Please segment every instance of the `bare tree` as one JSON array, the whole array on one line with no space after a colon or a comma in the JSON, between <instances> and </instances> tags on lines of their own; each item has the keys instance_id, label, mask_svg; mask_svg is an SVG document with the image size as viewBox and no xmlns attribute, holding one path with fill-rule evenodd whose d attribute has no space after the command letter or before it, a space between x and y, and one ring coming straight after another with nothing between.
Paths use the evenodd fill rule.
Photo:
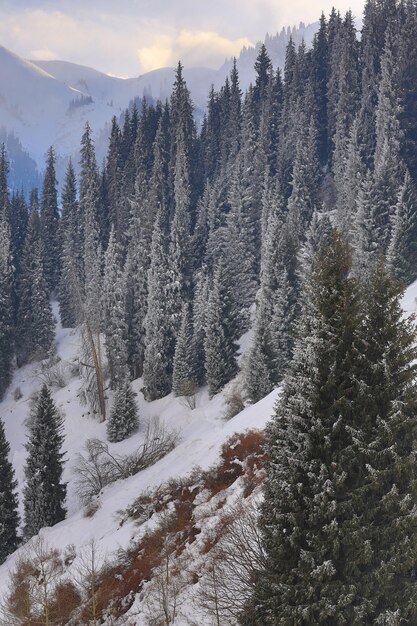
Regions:
<instances>
[{"instance_id":1,"label":"bare tree","mask_svg":"<svg viewBox=\"0 0 417 626\"><path fill-rule=\"evenodd\" d=\"M235 624L241 614L242 608L251 596L259 572L265 568L265 558L258 523L258 509L255 500L248 502L247 500L232 507L223 515L219 525L219 531L220 535L216 545L211 550L200 580L197 598L198 604L214 617L216 625Z\"/></svg>"},{"instance_id":2,"label":"bare tree","mask_svg":"<svg viewBox=\"0 0 417 626\"><path fill-rule=\"evenodd\" d=\"M78 557L74 578L77 585L81 590L84 596L89 603L91 608L91 614L90 618L92 626L97 626L99 617L97 599L97 593L100 576L105 566L105 559L98 548L96 540L93 537Z\"/></svg>"},{"instance_id":3,"label":"bare tree","mask_svg":"<svg viewBox=\"0 0 417 626\"><path fill-rule=\"evenodd\" d=\"M159 555L159 563L153 570L152 579L145 588L143 602L146 607L146 614L149 626L169 626L174 623L178 615L179 608L183 600L181 594L188 585L187 569L181 558L177 554L177 544L175 535L172 531L172 514L168 511L164 511L161 515L158 527L160 531L162 543Z\"/></svg>"},{"instance_id":4,"label":"bare tree","mask_svg":"<svg viewBox=\"0 0 417 626\"><path fill-rule=\"evenodd\" d=\"M105 380L102 353L100 327L100 301L89 303L84 290L80 284L80 280L74 267L70 273L70 288L72 295L74 309L76 313L77 321L81 328L82 350L82 357L79 361L80 368L84 383L84 389L87 400L90 405L92 412L100 415L102 421L106 420L106 407Z\"/></svg>"},{"instance_id":5,"label":"bare tree","mask_svg":"<svg viewBox=\"0 0 417 626\"><path fill-rule=\"evenodd\" d=\"M62 559L58 550L52 549L40 534L27 544L23 553L18 559L14 568L10 575L9 591L1 607L2 625L7 626L33 626L38 623L47 626L52 626L55 622L53 612L54 591L64 572Z\"/></svg>"},{"instance_id":6,"label":"bare tree","mask_svg":"<svg viewBox=\"0 0 417 626\"><path fill-rule=\"evenodd\" d=\"M98 495L104 487L117 480L127 478L152 465L171 451L177 443L178 435L175 431L168 430L157 420L153 420L148 425L143 445L135 452L128 455L117 455L112 453L106 443L98 439L89 439L86 444L86 456L79 454L76 463L74 470L77 477L76 481L78 494L83 504L88 504L94 496Z\"/></svg>"}]
</instances>

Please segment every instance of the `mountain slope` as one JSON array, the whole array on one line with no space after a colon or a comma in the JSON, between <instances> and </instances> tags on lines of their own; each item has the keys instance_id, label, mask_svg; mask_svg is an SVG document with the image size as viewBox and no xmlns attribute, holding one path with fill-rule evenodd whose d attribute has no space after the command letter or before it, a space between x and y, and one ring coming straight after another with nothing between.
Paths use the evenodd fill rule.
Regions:
<instances>
[{"instance_id":1,"label":"mountain slope","mask_svg":"<svg viewBox=\"0 0 417 626\"><path fill-rule=\"evenodd\" d=\"M233 387L233 382L220 394L209 400L206 389L199 390L196 399L196 408L192 411L183 399L170 396L148 404L143 398L140 379L132 383L138 399L140 418L140 431L127 440L110 446L111 453L121 454L135 451L143 442L147 423L152 423L157 418L169 429L176 429L179 434L179 441L174 450L155 464L134 476L106 487L99 498L99 506L92 516L87 516L77 497L74 481L74 464L87 439L94 437L105 440L105 425L99 423L89 416L86 408L80 404L80 381L73 367L79 351L79 337L77 332L63 329L58 325L56 343L62 366L72 364L67 371L65 385L54 392L55 401L65 417L67 463L64 478L69 481L68 500L68 519L41 533L50 546L61 550L71 544L76 555L80 555L90 540L94 537L101 554L107 554L111 562L115 559L117 550L129 550L144 533L155 527L154 516L138 527L137 516L121 512L131 508L141 495L151 493L169 480L183 478L192 473L196 477L196 467L206 470L218 461L221 448L231 435L251 429L263 429L271 415L278 393L277 389L257 404L248 407L229 421L225 421L226 399ZM11 444L11 455L21 490L23 482L25 430L24 423L29 411L30 395L39 387L43 376L40 365L33 364L16 371L12 385L0 406L1 415L5 422L7 436ZM188 547L187 558L201 563L201 553L219 514L218 500L211 500L201 494L196 501L195 518L202 518L201 536L194 547ZM221 492L222 510L242 499L242 483L238 480L230 486L219 487ZM121 621L116 624L147 625L139 595L130 597L130 621ZM417 312L417 281L404 293L403 306L406 315ZM15 566L19 550L0 569L0 596L6 592L9 570ZM191 598L196 592L194 585L186 585L182 591L185 614L192 614ZM250 333L241 340L242 359L250 343ZM211 620L199 617L199 626L210 626ZM22 396L15 401L17 387ZM184 619L175 623L184 624L190 623ZM25 546L20 552L24 554Z\"/></svg>"}]
</instances>

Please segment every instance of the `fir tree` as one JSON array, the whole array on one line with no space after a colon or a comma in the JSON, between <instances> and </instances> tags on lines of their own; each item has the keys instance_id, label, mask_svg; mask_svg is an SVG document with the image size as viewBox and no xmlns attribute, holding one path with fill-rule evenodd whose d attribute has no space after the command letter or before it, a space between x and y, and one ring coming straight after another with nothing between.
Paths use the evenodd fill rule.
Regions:
<instances>
[{"instance_id":1,"label":"fir tree","mask_svg":"<svg viewBox=\"0 0 417 626\"><path fill-rule=\"evenodd\" d=\"M236 358L237 352L236 337L236 322L235 318L236 312L232 299L232 291L226 275L224 263L221 259L215 272L207 306L204 349L205 353L205 364L206 378L209 388L209 392L211 397L220 391L236 374L238 370Z\"/></svg>"},{"instance_id":2,"label":"fir tree","mask_svg":"<svg viewBox=\"0 0 417 626\"><path fill-rule=\"evenodd\" d=\"M24 531L25 537L29 538L38 533L42 527L51 526L65 519L65 511L64 504L66 496L66 484L61 482L64 462L64 455L62 448L64 439L63 430L63 422L53 401L51 394L45 384L41 390L35 404L31 417L29 429L29 439L26 447L28 454L25 469L26 483L24 489Z\"/></svg>"},{"instance_id":3,"label":"fir tree","mask_svg":"<svg viewBox=\"0 0 417 626\"><path fill-rule=\"evenodd\" d=\"M60 236L62 244L62 267L59 288L59 303L61 320L63 327L74 327L77 322L77 307L75 302L76 298L74 291L74 281L81 283L81 268L82 262L77 221L78 213L78 203L76 197L76 182L74 170L71 161L68 165L62 197L62 215L60 223Z\"/></svg>"},{"instance_id":4,"label":"fir tree","mask_svg":"<svg viewBox=\"0 0 417 626\"><path fill-rule=\"evenodd\" d=\"M163 397L170 392L172 377L172 362L174 347L169 316L170 308L167 299L167 288L169 277L168 271L167 244L163 229L161 212L159 212L156 221L152 239L150 267L148 274L148 297L146 317L144 321L145 339L145 350L143 372L146 396L152 400Z\"/></svg>"},{"instance_id":5,"label":"fir tree","mask_svg":"<svg viewBox=\"0 0 417 626\"><path fill-rule=\"evenodd\" d=\"M110 442L118 442L127 438L138 429L138 411L135 397L128 379L126 379L116 391L114 402L107 424L107 437Z\"/></svg>"},{"instance_id":6,"label":"fir tree","mask_svg":"<svg viewBox=\"0 0 417 626\"><path fill-rule=\"evenodd\" d=\"M6 439L3 422L0 419L0 564L4 562L8 555L15 551L18 546L19 541L17 532L19 523L18 504L18 499L15 490L17 486L17 481L15 480L13 467L8 458L10 450L10 446Z\"/></svg>"},{"instance_id":7,"label":"fir tree","mask_svg":"<svg viewBox=\"0 0 417 626\"><path fill-rule=\"evenodd\" d=\"M417 525L413 504L416 491L416 459L413 453L414 423L417 407L415 389L415 332L412 322L403 320L398 287L389 279L380 263L371 277L369 292L365 300L356 280L349 276L350 259L346 245L335 235L334 241L320 252L315 265L311 282L306 291L303 316L299 326L295 355L275 417L269 428L268 452L270 457L261 524L268 565L257 581L254 599L241 621L246 624L326 624L415 623L417 589L414 577L414 554L417 544Z\"/></svg>"},{"instance_id":8,"label":"fir tree","mask_svg":"<svg viewBox=\"0 0 417 626\"><path fill-rule=\"evenodd\" d=\"M388 265L394 277L408 285L416 278L417 272L417 193L410 175L407 170L405 175L404 182L400 190L393 218L392 236L387 255Z\"/></svg>"},{"instance_id":9,"label":"fir tree","mask_svg":"<svg viewBox=\"0 0 417 626\"><path fill-rule=\"evenodd\" d=\"M12 282L13 278L10 237L10 229L6 219L3 215L0 219L0 397L1 399L11 380L12 374L13 346L13 311Z\"/></svg>"},{"instance_id":10,"label":"fir tree","mask_svg":"<svg viewBox=\"0 0 417 626\"><path fill-rule=\"evenodd\" d=\"M172 389L175 396L193 396L197 387L197 378L195 358L196 357L195 350L190 305L184 305L182 315L181 325L176 344L173 366L173 370Z\"/></svg>"},{"instance_id":11,"label":"fir tree","mask_svg":"<svg viewBox=\"0 0 417 626\"><path fill-rule=\"evenodd\" d=\"M57 192L57 183L55 173L55 156L52 146L48 152L42 191L41 210L40 217L42 249L43 250L45 278L49 289L53 290L57 287L60 273L61 253L61 245L59 233L59 218Z\"/></svg>"},{"instance_id":12,"label":"fir tree","mask_svg":"<svg viewBox=\"0 0 417 626\"><path fill-rule=\"evenodd\" d=\"M190 197L189 172L184 142L179 141L175 160L174 183L174 196L175 210L170 232L170 248L169 252L170 262L169 300L171 325L173 337L177 336L181 322L181 315L182 307L189 297L191 290L191 271L192 267L191 252L191 246Z\"/></svg>"},{"instance_id":13,"label":"fir tree","mask_svg":"<svg viewBox=\"0 0 417 626\"><path fill-rule=\"evenodd\" d=\"M110 385L113 390L120 386L128 374L127 327L125 316L125 297L126 289L123 272L121 266L121 257L120 248L115 239L115 233L112 226L109 242L104 259L104 272L102 284L102 321L105 338L105 342L109 367Z\"/></svg>"},{"instance_id":14,"label":"fir tree","mask_svg":"<svg viewBox=\"0 0 417 626\"><path fill-rule=\"evenodd\" d=\"M32 359L42 359L47 356L53 344L55 329L51 306L49 300L49 291L44 272L40 222L37 212L33 211L30 216L25 241L21 263L21 273L17 283L18 307L17 316L16 351L17 362L20 367Z\"/></svg>"}]
</instances>

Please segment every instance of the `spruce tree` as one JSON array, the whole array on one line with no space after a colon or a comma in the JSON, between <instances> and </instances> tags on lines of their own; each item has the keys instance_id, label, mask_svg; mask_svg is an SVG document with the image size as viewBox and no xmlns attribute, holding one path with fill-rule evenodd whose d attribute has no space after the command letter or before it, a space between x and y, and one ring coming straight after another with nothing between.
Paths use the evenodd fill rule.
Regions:
<instances>
[{"instance_id":1,"label":"spruce tree","mask_svg":"<svg viewBox=\"0 0 417 626\"><path fill-rule=\"evenodd\" d=\"M387 276L381 261L371 276L366 296L356 280L350 276L350 255L346 245L335 233L333 242L321 250L316 260L310 285L306 286L303 315L299 327L294 359L285 382L283 394L268 432L270 461L260 522L266 556L266 567L259 577L253 599L241 620L242 624L260 625L319 624L394 624L415 622L417 589L414 573L414 556L417 545L417 522L414 511L417 460L413 452L415 414L417 410L415 329L412 321L403 320L398 286Z\"/></svg>"},{"instance_id":2,"label":"spruce tree","mask_svg":"<svg viewBox=\"0 0 417 626\"><path fill-rule=\"evenodd\" d=\"M0 400L12 379L13 345L13 305L12 282L13 278L10 237L10 228L6 219L3 215L0 219Z\"/></svg>"},{"instance_id":3,"label":"spruce tree","mask_svg":"<svg viewBox=\"0 0 417 626\"><path fill-rule=\"evenodd\" d=\"M121 263L121 252L116 240L114 228L112 227L109 242L104 259L104 272L102 284L102 295L101 299L103 328L110 375L110 385L112 389L119 387L126 377L128 372L127 327L125 316L125 298L126 288Z\"/></svg>"},{"instance_id":4,"label":"spruce tree","mask_svg":"<svg viewBox=\"0 0 417 626\"><path fill-rule=\"evenodd\" d=\"M126 379L117 390L115 396L114 403L107 422L107 437L110 442L118 442L127 438L138 429L138 410L134 394L128 379Z\"/></svg>"},{"instance_id":5,"label":"spruce tree","mask_svg":"<svg viewBox=\"0 0 417 626\"><path fill-rule=\"evenodd\" d=\"M394 276L405 284L411 283L417 277L417 193L414 184L408 171L405 174L404 182L400 190L393 218L392 236L387 254L388 267Z\"/></svg>"},{"instance_id":6,"label":"spruce tree","mask_svg":"<svg viewBox=\"0 0 417 626\"><path fill-rule=\"evenodd\" d=\"M215 271L207 305L204 348L205 354L205 368L210 397L216 394L235 376L238 370L236 358L237 354L236 333L236 312L232 299L232 292L222 259Z\"/></svg>"},{"instance_id":7,"label":"spruce tree","mask_svg":"<svg viewBox=\"0 0 417 626\"><path fill-rule=\"evenodd\" d=\"M197 387L197 375L196 370L194 341L190 305L184 305L182 315L181 325L176 344L173 366L173 370L172 389L175 396L193 396Z\"/></svg>"},{"instance_id":8,"label":"spruce tree","mask_svg":"<svg viewBox=\"0 0 417 626\"><path fill-rule=\"evenodd\" d=\"M159 210L156 221L152 239L150 267L148 274L148 292L147 313L144 321L145 339L145 349L143 369L143 375L146 397L152 400L163 397L170 392L172 379L172 362L174 347L169 316L170 312L169 302L167 300L167 287L169 279L169 266L167 252L167 241L163 231L162 216Z\"/></svg>"},{"instance_id":9,"label":"spruce tree","mask_svg":"<svg viewBox=\"0 0 417 626\"><path fill-rule=\"evenodd\" d=\"M55 174L55 156L52 146L48 152L42 191L40 220L44 270L46 282L49 290L53 290L57 287L60 273L61 255L61 247L59 228L59 218L57 192L57 182Z\"/></svg>"},{"instance_id":10,"label":"spruce tree","mask_svg":"<svg viewBox=\"0 0 417 626\"><path fill-rule=\"evenodd\" d=\"M64 455L62 448L64 440L62 419L59 414L48 388L45 384L40 391L31 416L29 427L29 438L26 448L28 454L25 469L26 483L24 487L24 531L25 537L29 538L38 533L42 527L51 526L65 519L65 511L64 504L66 496L66 484L62 482L62 476L64 461Z\"/></svg>"},{"instance_id":11,"label":"spruce tree","mask_svg":"<svg viewBox=\"0 0 417 626\"><path fill-rule=\"evenodd\" d=\"M17 486L17 481L15 480L13 467L8 458L10 450L10 446L6 439L3 421L0 419L0 565L4 562L8 555L12 553L18 546L19 541L17 532L19 523L18 504L18 499L15 490Z\"/></svg>"}]
</instances>

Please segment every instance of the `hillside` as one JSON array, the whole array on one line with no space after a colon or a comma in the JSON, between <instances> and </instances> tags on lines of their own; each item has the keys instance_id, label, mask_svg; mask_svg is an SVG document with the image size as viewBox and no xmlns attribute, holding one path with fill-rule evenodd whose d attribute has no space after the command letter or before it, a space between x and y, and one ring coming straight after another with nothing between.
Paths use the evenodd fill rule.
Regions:
<instances>
[{"instance_id":1,"label":"hillside","mask_svg":"<svg viewBox=\"0 0 417 626\"><path fill-rule=\"evenodd\" d=\"M65 571L64 579L76 578L77 569L93 538L101 561L107 560L108 566L105 579L115 575L111 570L123 572L121 582L105 593L101 590L98 596L102 607L113 598L114 613L121 616L115 621L99 621L103 624L145 626L150 625L149 605L157 612L158 603L154 587L158 569L156 565L145 586L140 577L132 577L131 565L120 566L120 554L126 551L135 554L141 538L147 534L154 538L162 513L180 497L179 502L193 507L186 523L177 517L174 536L192 520L195 536L181 541L182 547L170 566L174 572L185 565L190 575L182 579L176 600L178 606L176 624L183 626L196 623L200 626L212 626L212 613L201 605L201 586L204 582L204 564L210 563L210 552L216 545L228 515L234 514L239 503L245 502L245 510L251 511L253 498L258 502L262 475L253 483L256 472L252 476L250 490L245 474L253 465L246 465L239 460L262 454L255 439L240 436L231 447L222 452L222 446L237 433L262 430L272 413L277 391L228 420L226 400L234 386L234 381L210 401L204 388L196 394L196 408L192 411L183 398L174 398L171 394L161 400L146 403L141 392L141 379L134 381L140 413L140 431L122 443L109 445L113 454L130 453L138 449L143 442L147 424L159 419L166 429L178 432L178 441L174 449L157 463L134 476L106 487L92 509L81 506L77 493L73 469L79 452L89 438L105 439L105 425L97 422L79 402L80 379L67 368L65 386L54 390L54 397L65 419L65 445L66 457L65 478L69 485L68 518L52 528L43 530L41 534L49 547L72 554L71 566ZM11 446L11 456L21 488L25 458L25 421L28 417L30 395L39 388L41 364L27 366L16 372L8 393L0 405L0 410ZM56 348L62 366L75 364L79 348L79 338L76 331L64 329L57 323ZM0 597L7 593L8 575L26 549L24 545L0 567ZM417 280L405 293L402 304L407 316L417 311ZM241 355L243 359L250 339L248 335L242 340ZM236 450L236 464L246 469L233 473L233 449ZM222 624L235 624L234 619L223 617ZM119 601L128 588L130 592L124 604ZM193 496L182 499L192 485ZM22 397L15 401L16 388L21 391ZM249 448L239 449L239 441ZM200 576L202 583L195 584ZM140 500L144 506L138 509Z\"/></svg>"},{"instance_id":2,"label":"hillside","mask_svg":"<svg viewBox=\"0 0 417 626\"><path fill-rule=\"evenodd\" d=\"M93 538L97 543L97 550L111 562L116 560L118 551L129 549L138 539L137 520L124 517L121 512L131 507L137 498L156 489L172 479L184 479L193 472L207 470L218 462L221 448L232 434L262 429L271 414L277 391L255 405L250 406L231 419L226 420L227 407L226 400L234 386L233 382L220 394L209 400L206 388L196 394L196 408L192 411L184 398L174 398L172 394L161 400L146 403L141 392L142 381L138 379L132 385L137 395L140 419L140 431L122 443L109 445L113 454L130 453L140 448L144 440L147 426L158 420L166 430L174 430L179 438L174 450L151 467L132 477L105 488L100 496L97 511L90 517L78 498L73 469L78 455L84 448L86 441L91 438L106 439L105 425L88 414L88 409L80 404L79 397L81 382L79 376L71 374L79 354L79 337L77 331L64 329L58 324L56 334L56 348L59 359L59 369L65 380L60 388L55 385L54 398L65 419L65 444L66 460L64 478L68 483L68 517L64 522L41 532L49 547L64 551L67 546L73 546L77 555L81 555ZM45 374L41 363L26 366L15 372L12 384L0 406L0 414L5 422L7 436L11 446L11 457L21 491L24 480L26 430L25 422L29 416L31 395L38 390ZM8 582L8 573L14 566L21 553L25 553L25 546L0 566L0 597L4 596ZM232 502L241 487L237 484L223 496ZM155 524L157 515L140 528L140 535ZM127 622L122 620L120 624L148 624L143 618ZM242 353L248 348L249 335L242 340ZM78 567L75 559L72 572ZM210 622L200 621L200 626ZM190 594L184 589L185 598ZM17 390L20 397L15 399Z\"/></svg>"}]
</instances>

